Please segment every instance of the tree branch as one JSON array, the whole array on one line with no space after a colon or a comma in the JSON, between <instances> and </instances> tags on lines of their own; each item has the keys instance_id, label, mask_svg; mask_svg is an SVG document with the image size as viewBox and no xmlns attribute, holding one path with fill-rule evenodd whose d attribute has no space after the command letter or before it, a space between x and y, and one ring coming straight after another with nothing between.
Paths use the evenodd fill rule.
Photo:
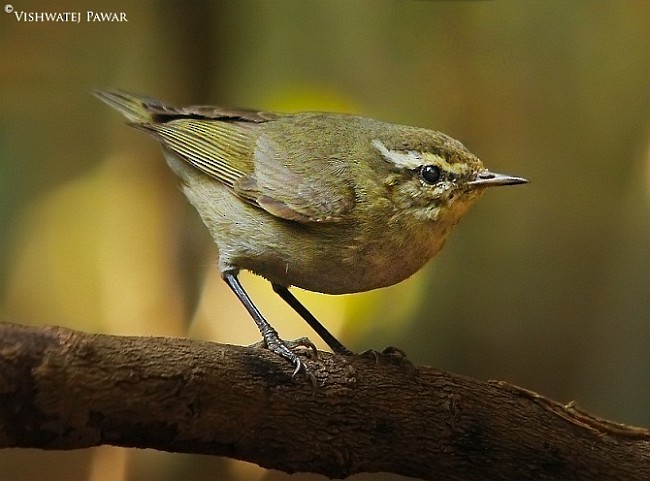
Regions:
<instances>
[{"instance_id":1,"label":"tree branch","mask_svg":"<svg viewBox=\"0 0 650 481\"><path fill-rule=\"evenodd\" d=\"M427 367L417 367L398 354L362 355L342 357L320 352L318 360L307 361L320 385L315 392L304 377L291 378L291 367L264 349L223 345L202 341L171 338L122 337L81 333L61 328L33 328L0 323L0 447L26 447L48 449L75 449L106 444L180 452L214 454L245 460L286 472L307 471L340 478L359 472L390 472L431 480L650 480L650 431L605 421L577 409L574 404L562 405L534 393L502 382L482 382Z\"/></svg>"}]
</instances>

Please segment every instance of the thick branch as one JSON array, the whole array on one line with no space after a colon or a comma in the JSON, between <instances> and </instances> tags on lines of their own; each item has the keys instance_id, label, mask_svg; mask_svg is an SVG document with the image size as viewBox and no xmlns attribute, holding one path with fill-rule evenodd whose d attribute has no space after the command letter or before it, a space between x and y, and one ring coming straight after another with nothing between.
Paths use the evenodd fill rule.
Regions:
<instances>
[{"instance_id":1,"label":"thick branch","mask_svg":"<svg viewBox=\"0 0 650 481\"><path fill-rule=\"evenodd\" d=\"M291 368L285 362L263 349L221 345L202 341L168 338L122 337L86 334L59 328L31 328L0 323L0 447L34 447L46 449L73 449L106 444L181 452L216 454L246 460L287 472L306 471L342 478L354 473L384 471L432 480L650 480L650 431L603 421L578 410L572 405L563 406L531 392L500 382L481 382L426 367L416 367L399 355L356 356L347 358L320 352L319 361L307 361L320 384L316 392L304 377L291 378Z\"/></svg>"}]
</instances>

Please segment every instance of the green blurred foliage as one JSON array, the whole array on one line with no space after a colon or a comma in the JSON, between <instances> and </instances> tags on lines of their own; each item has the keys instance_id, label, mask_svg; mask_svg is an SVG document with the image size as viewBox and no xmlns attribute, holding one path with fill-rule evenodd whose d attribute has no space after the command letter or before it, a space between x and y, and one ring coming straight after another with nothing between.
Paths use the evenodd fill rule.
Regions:
<instances>
[{"instance_id":1,"label":"green blurred foliage","mask_svg":"<svg viewBox=\"0 0 650 481\"><path fill-rule=\"evenodd\" d=\"M156 145L89 94L91 88L118 87L182 104L205 103L283 110L338 110L440 130L462 140L492 169L530 178L528 186L489 192L459 226L441 255L422 272L400 285L374 292L337 298L299 292L298 296L354 350L399 345L413 360L476 377L508 380L619 421L649 426L650 303L650 2L637 1L570 2L314 0L192 2L70 1L58 6L44 0L15 3L15 11L125 11L128 23L20 23L12 13L0 17L0 320L39 324L60 324L90 331L201 336L232 342L253 342L258 337L253 324L216 276L216 252L192 209L186 205ZM0 479L41 479L38 463L47 463L67 479L288 479L248 465L212 458L105 449L76 453L0 452ZM243 280L285 338L311 334L257 278Z\"/></svg>"}]
</instances>

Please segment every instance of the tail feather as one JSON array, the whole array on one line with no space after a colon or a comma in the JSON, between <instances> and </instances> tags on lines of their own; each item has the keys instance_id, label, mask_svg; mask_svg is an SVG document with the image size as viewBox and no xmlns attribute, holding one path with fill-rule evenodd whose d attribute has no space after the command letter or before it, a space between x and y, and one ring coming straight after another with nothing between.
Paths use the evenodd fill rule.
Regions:
<instances>
[{"instance_id":1,"label":"tail feather","mask_svg":"<svg viewBox=\"0 0 650 481\"><path fill-rule=\"evenodd\" d=\"M131 122L136 124L149 123L154 122L158 114L174 112L175 108L163 104L159 101L141 96L134 95L121 91L116 90L112 91L104 90L93 90L92 93L101 100L107 104L120 112Z\"/></svg>"},{"instance_id":2,"label":"tail feather","mask_svg":"<svg viewBox=\"0 0 650 481\"><path fill-rule=\"evenodd\" d=\"M165 122L181 118L188 118L208 120L218 120L226 122L242 122L261 123L276 119L283 115L281 114L250 109L238 109L199 105L177 108L154 99L143 96L131 94L118 90L93 90L92 93L102 101L119 111L133 124L151 124Z\"/></svg>"}]
</instances>

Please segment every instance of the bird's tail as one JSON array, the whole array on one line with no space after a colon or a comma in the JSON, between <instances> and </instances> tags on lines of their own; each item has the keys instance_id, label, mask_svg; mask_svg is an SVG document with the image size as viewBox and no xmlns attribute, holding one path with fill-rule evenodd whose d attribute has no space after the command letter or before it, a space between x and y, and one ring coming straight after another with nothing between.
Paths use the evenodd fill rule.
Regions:
<instances>
[{"instance_id":1,"label":"bird's tail","mask_svg":"<svg viewBox=\"0 0 650 481\"><path fill-rule=\"evenodd\" d=\"M107 90L93 90L92 93L102 101L119 111L132 123L139 124L155 122L159 115L163 115L173 113L175 109L156 100L141 96L139 96L116 90L111 91Z\"/></svg>"}]
</instances>

